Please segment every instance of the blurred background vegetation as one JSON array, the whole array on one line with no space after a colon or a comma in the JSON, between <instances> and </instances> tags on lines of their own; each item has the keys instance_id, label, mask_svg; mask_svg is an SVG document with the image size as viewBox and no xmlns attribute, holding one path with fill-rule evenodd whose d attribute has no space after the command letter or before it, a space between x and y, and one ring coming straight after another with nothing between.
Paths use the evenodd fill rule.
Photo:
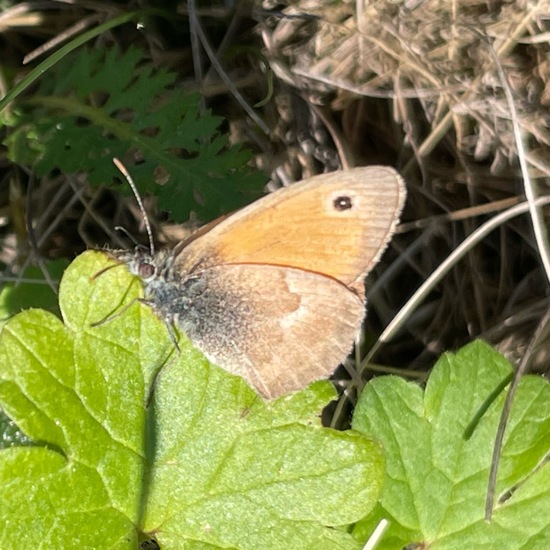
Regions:
<instances>
[{"instance_id":1,"label":"blurred background vegetation","mask_svg":"<svg viewBox=\"0 0 550 550\"><path fill-rule=\"evenodd\" d=\"M1 131L0 166L1 313L3 320L26 306L55 307L55 293L64 265L88 247L133 247L132 238L146 243L141 215L125 181L111 162L115 155L124 162L145 201L158 243L174 243L200 224L255 200L265 191L327 171L371 164L388 164L397 168L407 180L408 200L401 227L385 257L369 280L369 305L362 356L422 284L447 260L450 269L430 284L422 301L405 309L402 322L371 362L425 372L442 352L481 336L517 363L549 304L545 210L520 206L524 199L546 194L549 165L549 88L548 2L447 2L442 0L346 2L236 0L232 2L126 2L85 0L20 2L0 1L0 109ZM548 373L546 333L532 356L532 369ZM347 370L356 369L363 380L377 370L370 365L358 367L351 360ZM454 260L451 254L470 236L465 255Z\"/></svg>"}]
</instances>

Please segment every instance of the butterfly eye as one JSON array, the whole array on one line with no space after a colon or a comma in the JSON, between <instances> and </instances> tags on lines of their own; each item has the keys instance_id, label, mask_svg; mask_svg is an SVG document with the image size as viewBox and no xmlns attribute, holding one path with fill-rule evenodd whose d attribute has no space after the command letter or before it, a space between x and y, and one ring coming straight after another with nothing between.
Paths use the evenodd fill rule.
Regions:
<instances>
[{"instance_id":1,"label":"butterfly eye","mask_svg":"<svg viewBox=\"0 0 550 550\"><path fill-rule=\"evenodd\" d=\"M140 263L138 271L138 275L143 279L147 279L151 277L155 274L155 266L149 263Z\"/></svg>"}]
</instances>

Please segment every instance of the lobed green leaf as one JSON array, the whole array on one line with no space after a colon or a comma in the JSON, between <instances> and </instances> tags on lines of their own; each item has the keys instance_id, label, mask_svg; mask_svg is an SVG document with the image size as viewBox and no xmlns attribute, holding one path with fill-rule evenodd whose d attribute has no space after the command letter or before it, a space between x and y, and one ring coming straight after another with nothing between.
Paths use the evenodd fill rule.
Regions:
<instances>
[{"instance_id":1,"label":"lobed green leaf","mask_svg":"<svg viewBox=\"0 0 550 550\"><path fill-rule=\"evenodd\" d=\"M379 445L356 432L336 432L319 425L320 408L334 395L328 383L317 383L299 393L266 403L241 380L212 365L181 336L181 355L176 354L165 326L147 306L137 300L141 294L140 282L101 252L88 252L76 259L66 271L61 284L59 300L63 321L42 310L27 310L7 322L0 336L0 403L8 415L36 444L31 447L12 447L0 451L0 481L5 489L0 510L0 524L9 527L0 532L0 547L105 548L135 548L139 540L153 535L163 548L307 549L320 548L360 549L363 545L347 532L349 525L363 517L375 505L381 486L383 463Z\"/></svg>"},{"instance_id":2,"label":"lobed green leaf","mask_svg":"<svg viewBox=\"0 0 550 550\"><path fill-rule=\"evenodd\" d=\"M399 548L415 543L439 549L488 547L501 549L546 548L550 539L550 468L545 459L550 451L550 387L544 379L534 376L525 376L520 384L505 435L496 490L496 505L491 523L485 521L485 505L494 441L505 395L500 389L510 380L512 368L503 357L483 342L477 341L465 347L455 354L448 353L442 356L431 374L425 391L397 377L380 377L366 387L355 412L353 426L356 430L380 440L386 451L386 480L379 507L355 529L358 537L368 534L382 518L390 519L391 526L378 548Z\"/></svg>"}]
</instances>

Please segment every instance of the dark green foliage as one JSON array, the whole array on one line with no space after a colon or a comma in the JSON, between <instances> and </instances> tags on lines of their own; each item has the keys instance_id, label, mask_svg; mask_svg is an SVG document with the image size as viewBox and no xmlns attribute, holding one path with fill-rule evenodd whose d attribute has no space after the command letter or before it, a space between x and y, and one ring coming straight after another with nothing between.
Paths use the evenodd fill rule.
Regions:
<instances>
[{"instance_id":1,"label":"dark green foliage","mask_svg":"<svg viewBox=\"0 0 550 550\"><path fill-rule=\"evenodd\" d=\"M65 58L44 75L35 94L19 106L9 123L15 127L6 142L11 160L23 164L31 164L37 175L43 176L55 170L67 173L86 173L91 185L109 185L122 178L111 162L114 156L123 161L135 180L141 194L157 195L159 208L170 212L175 221L185 221L192 210L205 221L250 202L260 195L263 177L247 167L251 154L237 146L229 146L227 136L220 133L222 118L200 110L200 95L185 95L175 84L175 75L162 69L157 70L143 60L143 51L133 48L122 54L116 48L104 49L81 49ZM121 192L129 194L128 185L121 185Z\"/></svg>"}]
</instances>

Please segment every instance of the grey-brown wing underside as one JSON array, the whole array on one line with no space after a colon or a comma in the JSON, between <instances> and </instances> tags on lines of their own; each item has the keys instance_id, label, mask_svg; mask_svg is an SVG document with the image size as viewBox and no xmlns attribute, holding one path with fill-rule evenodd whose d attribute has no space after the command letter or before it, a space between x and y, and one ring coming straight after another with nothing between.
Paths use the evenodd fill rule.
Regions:
<instances>
[{"instance_id":1,"label":"grey-brown wing underside","mask_svg":"<svg viewBox=\"0 0 550 550\"><path fill-rule=\"evenodd\" d=\"M210 360L229 371L244 378L264 396L271 398L302 388L314 380L328 376L347 356L362 322L364 311L364 302L343 284L331 278L297 269L253 264L239 264L213 267L202 272L196 288L188 290L187 300L190 305L186 311L177 312L179 324L194 343Z\"/></svg>"}]
</instances>

